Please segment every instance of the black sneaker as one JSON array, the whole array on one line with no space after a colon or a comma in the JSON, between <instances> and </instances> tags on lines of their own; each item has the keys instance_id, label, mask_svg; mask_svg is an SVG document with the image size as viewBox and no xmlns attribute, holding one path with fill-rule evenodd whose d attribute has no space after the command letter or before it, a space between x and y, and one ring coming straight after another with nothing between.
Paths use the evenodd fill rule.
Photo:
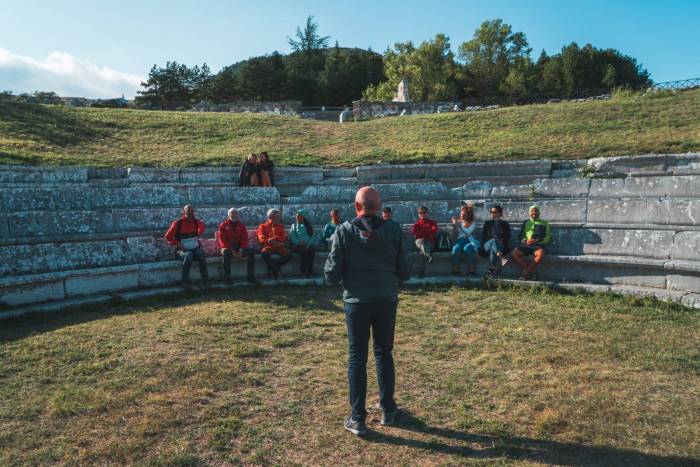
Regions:
<instances>
[{"instance_id":1,"label":"black sneaker","mask_svg":"<svg viewBox=\"0 0 700 467\"><path fill-rule=\"evenodd\" d=\"M352 420L352 417L348 417L344 423L344 428L349 431L355 435L360 436L367 434L367 429L365 423L362 421L356 421Z\"/></svg>"},{"instance_id":2,"label":"black sneaker","mask_svg":"<svg viewBox=\"0 0 700 467\"><path fill-rule=\"evenodd\" d=\"M386 411L382 410L382 415L380 423L384 426L390 426L394 424L400 415L400 409L396 408L391 411Z\"/></svg>"}]
</instances>

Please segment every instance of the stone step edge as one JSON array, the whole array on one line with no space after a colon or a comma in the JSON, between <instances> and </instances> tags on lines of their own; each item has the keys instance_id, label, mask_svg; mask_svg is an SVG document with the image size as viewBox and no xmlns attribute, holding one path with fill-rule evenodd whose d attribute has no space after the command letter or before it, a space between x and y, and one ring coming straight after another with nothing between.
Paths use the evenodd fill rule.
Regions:
<instances>
[{"instance_id":1,"label":"stone step edge","mask_svg":"<svg viewBox=\"0 0 700 467\"><path fill-rule=\"evenodd\" d=\"M572 292L605 293L622 296L633 296L643 298L655 298L662 301L677 303L689 308L700 309L700 294L690 292L676 291L646 287L618 285L604 285L588 283L567 283L547 281L526 281L511 279L501 279L485 281L479 278L444 276L428 276L423 278L412 278L405 282L404 286L415 287L438 285L465 285L474 286L487 284L488 288L504 286L531 287L542 286L552 289ZM181 287L156 287L134 291L119 292L108 295L102 294L35 305L30 305L7 311L0 311L0 321L37 314L77 310L83 307L119 302L128 302L176 295L185 293ZM336 287L340 298L340 288L327 283L322 277L315 278L267 279L260 280L260 287L283 286L313 286ZM228 284L217 282L210 285L211 289L220 290L247 287L255 287L243 282ZM200 289L197 293L205 292Z\"/></svg>"}]
</instances>

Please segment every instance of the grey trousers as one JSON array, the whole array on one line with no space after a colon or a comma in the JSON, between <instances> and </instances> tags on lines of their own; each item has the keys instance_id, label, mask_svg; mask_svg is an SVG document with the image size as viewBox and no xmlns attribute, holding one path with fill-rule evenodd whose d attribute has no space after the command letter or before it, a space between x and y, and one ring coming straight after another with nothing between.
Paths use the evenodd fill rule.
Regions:
<instances>
[{"instance_id":1,"label":"grey trousers","mask_svg":"<svg viewBox=\"0 0 700 467\"><path fill-rule=\"evenodd\" d=\"M424 272L429 258L433 250L434 246L428 239L416 239L415 244L419 251L421 256L421 260L419 268L420 272Z\"/></svg>"}]
</instances>

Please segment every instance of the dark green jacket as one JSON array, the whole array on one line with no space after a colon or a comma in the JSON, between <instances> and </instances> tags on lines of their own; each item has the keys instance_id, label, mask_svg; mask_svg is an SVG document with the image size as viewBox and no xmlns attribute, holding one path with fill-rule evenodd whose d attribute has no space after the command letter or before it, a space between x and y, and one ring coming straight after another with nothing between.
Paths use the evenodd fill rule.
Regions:
<instances>
[{"instance_id":1,"label":"dark green jacket","mask_svg":"<svg viewBox=\"0 0 700 467\"><path fill-rule=\"evenodd\" d=\"M394 222L386 222L376 216L359 217L351 221L347 221L338 226L332 237L332 245L324 269L326 279L332 283L342 283L344 288L343 301L350 303L367 303L398 300L398 281L407 280L410 276L410 267L404 246L402 228Z\"/></svg>"}]
</instances>

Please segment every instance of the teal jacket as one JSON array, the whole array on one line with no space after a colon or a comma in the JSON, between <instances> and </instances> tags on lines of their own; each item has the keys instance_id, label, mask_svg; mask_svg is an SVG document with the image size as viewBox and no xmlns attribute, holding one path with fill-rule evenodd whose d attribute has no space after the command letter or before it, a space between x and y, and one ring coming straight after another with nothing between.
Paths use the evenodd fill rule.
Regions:
<instances>
[{"instance_id":1,"label":"teal jacket","mask_svg":"<svg viewBox=\"0 0 700 467\"><path fill-rule=\"evenodd\" d=\"M323 232L323 238L328 241L329 241L331 237L335 232L339 224L335 224L331 222L330 222L325 225Z\"/></svg>"},{"instance_id":2,"label":"teal jacket","mask_svg":"<svg viewBox=\"0 0 700 467\"><path fill-rule=\"evenodd\" d=\"M289 240L292 246L297 246L303 241L305 245L309 245L314 242L314 238L308 233L305 225L303 224L295 223L290 226L289 233Z\"/></svg>"}]
</instances>

